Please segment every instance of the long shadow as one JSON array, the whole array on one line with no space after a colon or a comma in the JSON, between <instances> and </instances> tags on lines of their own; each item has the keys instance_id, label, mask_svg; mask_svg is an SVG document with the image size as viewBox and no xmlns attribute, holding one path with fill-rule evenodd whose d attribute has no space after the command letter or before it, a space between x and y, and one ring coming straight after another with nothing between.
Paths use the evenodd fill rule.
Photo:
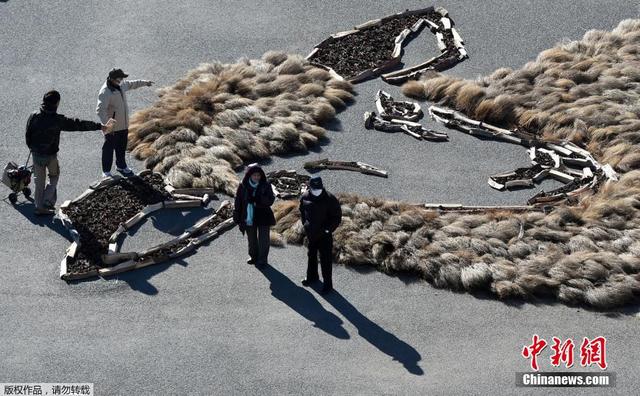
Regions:
<instances>
[{"instance_id":1,"label":"long shadow","mask_svg":"<svg viewBox=\"0 0 640 396\"><path fill-rule=\"evenodd\" d=\"M126 282L132 290L135 290L147 295L157 295L159 291L154 285L150 283L150 279L154 276L164 271L176 263L185 267L189 264L182 257L178 259L169 261L164 263L152 265L144 268L116 275L112 279L120 280Z\"/></svg>"},{"instance_id":2,"label":"long shadow","mask_svg":"<svg viewBox=\"0 0 640 396\"><path fill-rule=\"evenodd\" d=\"M34 212L35 210L35 206L30 198L30 201L18 203L12 206L28 220L33 224L42 227L47 227L61 236L70 242L72 242L71 236L60 220L53 216L36 216Z\"/></svg>"},{"instance_id":3,"label":"long shadow","mask_svg":"<svg viewBox=\"0 0 640 396\"><path fill-rule=\"evenodd\" d=\"M385 330L361 313L339 293L336 290L322 297L327 301L350 322L358 329L358 333L372 345L382 352L386 354L403 365L411 374L423 376L424 372L418 364L421 360L421 356L416 349Z\"/></svg>"},{"instance_id":4,"label":"long shadow","mask_svg":"<svg viewBox=\"0 0 640 396\"><path fill-rule=\"evenodd\" d=\"M339 317L325 309L311 293L304 288L297 285L286 276L270 265L267 265L259 270L270 282L270 288L273 296L284 303L303 317L311 322L313 322L314 326L339 339L350 339L349 335L346 330L342 327L342 321Z\"/></svg>"}]
</instances>

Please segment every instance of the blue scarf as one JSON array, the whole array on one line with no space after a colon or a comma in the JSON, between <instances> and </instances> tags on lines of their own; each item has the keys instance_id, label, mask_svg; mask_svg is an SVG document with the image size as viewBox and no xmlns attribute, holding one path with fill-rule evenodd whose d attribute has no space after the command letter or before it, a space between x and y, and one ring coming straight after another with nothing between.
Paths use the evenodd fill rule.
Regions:
<instances>
[{"instance_id":1,"label":"blue scarf","mask_svg":"<svg viewBox=\"0 0 640 396\"><path fill-rule=\"evenodd\" d=\"M252 226L253 224L254 212L254 204L252 203L248 203L247 206L247 212L246 225L248 226ZM253 190L252 194L253 194L254 198L256 195L258 183L254 183L251 179L249 179L249 183Z\"/></svg>"}]
</instances>

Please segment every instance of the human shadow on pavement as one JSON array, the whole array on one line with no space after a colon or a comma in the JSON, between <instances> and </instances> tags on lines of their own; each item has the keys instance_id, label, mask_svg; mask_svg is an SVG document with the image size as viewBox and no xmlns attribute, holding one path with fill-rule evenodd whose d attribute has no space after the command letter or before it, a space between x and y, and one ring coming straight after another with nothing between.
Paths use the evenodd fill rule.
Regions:
<instances>
[{"instance_id":1,"label":"human shadow on pavement","mask_svg":"<svg viewBox=\"0 0 640 396\"><path fill-rule=\"evenodd\" d=\"M272 296L284 303L303 317L311 322L313 322L314 326L339 339L350 339L349 334L342 326L343 322L338 316L326 310L312 294L304 288L297 285L286 276L273 267L268 264L258 270L269 280Z\"/></svg>"},{"instance_id":2,"label":"human shadow on pavement","mask_svg":"<svg viewBox=\"0 0 640 396\"><path fill-rule=\"evenodd\" d=\"M378 349L403 365L407 371L415 375L422 375L425 373L418 364L421 360L421 356L416 349L411 346L394 335L388 332L361 313L339 293L334 290L330 293L322 297L329 303L342 315L357 328L359 334L372 345Z\"/></svg>"},{"instance_id":3,"label":"human shadow on pavement","mask_svg":"<svg viewBox=\"0 0 640 396\"><path fill-rule=\"evenodd\" d=\"M35 215L35 206L32 202L28 201L27 202L23 202L13 205L14 208L28 220L33 224L42 227L46 227L57 233L67 240L71 242L72 240L70 233L59 219L53 216L39 216Z\"/></svg>"}]
</instances>

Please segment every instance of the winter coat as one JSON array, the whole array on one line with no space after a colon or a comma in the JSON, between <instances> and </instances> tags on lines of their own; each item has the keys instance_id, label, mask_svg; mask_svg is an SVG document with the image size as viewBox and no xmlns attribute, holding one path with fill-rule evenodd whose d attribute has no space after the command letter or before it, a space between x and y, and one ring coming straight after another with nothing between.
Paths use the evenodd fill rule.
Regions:
<instances>
[{"instance_id":1,"label":"winter coat","mask_svg":"<svg viewBox=\"0 0 640 396\"><path fill-rule=\"evenodd\" d=\"M300 204L299 208L301 215L301 220L307 236L310 240L316 240L326 234L331 234L337 229L341 222L342 214L340 203L335 196L323 189L322 193L318 196L314 196L310 191L306 191L300 199Z\"/></svg>"},{"instance_id":2,"label":"winter coat","mask_svg":"<svg viewBox=\"0 0 640 396\"><path fill-rule=\"evenodd\" d=\"M37 155L44 156L54 155L59 151L60 131L88 131L101 129L102 125L96 122L70 118L58 113L54 110L46 110L42 107L40 111L32 113L27 122L26 131L26 143L30 150Z\"/></svg>"},{"instance_id":3,"label":"winter coat","mask_svg":"<svg viewBox=\"0 0 640 396\"><path fill-rule=\"evenodd\" d=\"M275 199L271 185L267 180L264 172L260 167L256 166L249 169L246 173L236 192L233 217L235 222L239 225L240 230L244 232L246 228L247 206L250 202L255 205L253 216L253 226L272 226L276 224L274 215L270 207L274 203ZM262 177L256 189L255 198L253 188L249 183L249 175L255 171L260 172Z\"/></svg>"},{"instance_id":4,"label":"winter coat","mask_svg":"<svg viewBox=\"0 0 640 396\"><path fill-rule=\"evenodd\" d=\"M127 130L129 126L129 120L128 107L126 97L126 91L149 85L149 81L145 80L123 80L118 87L109 83L108 81L104 83L100 89L97 102L96 113L104 125L110 118L115 118L116 122L113 128L113 131Z\"/></svg>"}]
</instances>

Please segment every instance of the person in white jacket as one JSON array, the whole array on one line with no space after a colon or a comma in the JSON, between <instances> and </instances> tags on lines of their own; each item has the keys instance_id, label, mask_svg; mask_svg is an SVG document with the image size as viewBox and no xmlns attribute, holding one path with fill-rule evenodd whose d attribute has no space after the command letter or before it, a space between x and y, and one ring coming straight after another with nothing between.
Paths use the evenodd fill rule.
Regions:
<instances>
[{"instance_id":1,"label":"person in white jacket","mask_svg":"<svg viewBox=\"0 0 640 396\"><path fill-rule=\"evenodd\" d=\"M126 175L133 173L131 169L127 166L125 155L128 137L129 115L126 97L126 91L138 88L144 86L151 86L154 82L146 80L125 80L128 75L124 73L122 69L114 69L109 72L107 80L102 86L99 92L97 104L96 112L101 121L105 123L112 118L116 120L116 125L112 128L113 132L106 134L102 150L102 165L103 177L110 177L114 150L116 158L116 170Z\"/></svg>"}]
</instances>

